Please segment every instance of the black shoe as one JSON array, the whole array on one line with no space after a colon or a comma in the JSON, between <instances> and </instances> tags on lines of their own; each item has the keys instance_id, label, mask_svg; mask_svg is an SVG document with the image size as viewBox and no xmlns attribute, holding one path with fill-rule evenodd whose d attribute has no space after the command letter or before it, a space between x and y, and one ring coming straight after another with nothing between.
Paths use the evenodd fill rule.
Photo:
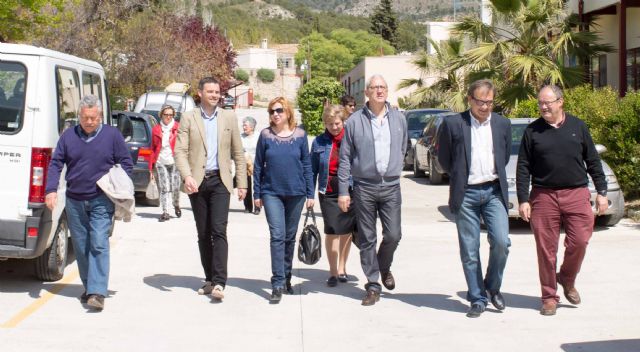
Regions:
<instances>
[{"instance_id":1,"label":"black shoe","mask_svg":"<svg viewBox=\"0 0 640 352\"><path fill-rule=\"evenodd\" d=\"M97 294L94 294L90 295L87 302L88 306L89 306L95 310L100 311L104 310L104 296Z\"/></svg>"},{"instance_id":2,"label":"black shoe","mask_svg":"<svg viewBox=\"0 0 640 352\"><path fill-rule=\"evenodd\" d=\"M505 309L506 305L505 306L505 301L503 297L499 291L495 291L494 293L490 292L491 297L491 301L492 303L495 308L501 311Z\"/></svg>"},{"instance_id":3,"label":"black shoe","mask_svg":"<svg viewBox=\"0 0 640 352\"><path fill-rule=\"evenodd\" d=\"M466 314L467 317L472 318L476 318L480 316L484 311L485 310L485 306L479 303L473 303L470 308Z\"/></svg>"},{"instance_id":4,"label":"black shoe","mask_svg":"<svg viewBox=\"0 0 640 352\"><path fill-rule=\"evenodd\" d=\"M261 211L261 208L256 208L253 213L255 215L259 215Z\"/></svg>"},{"instance_id":5,"label":"black shoe","mask_svg":"<svg viewBox=\"0 0 640 352\"><path fill-rule=\"evenodd\" d=\"M164 213L159 217L158 221L161 222L163 222L169 220L170 218L169 214L168 213Z\"/></svg>"},{"instance_id":6,"label":"black shoe","mask_svg":"<svg viewBox=\"0 0 640 352\"><path fill-rule=\"evenodd\" d=\"M286 279L285 288L285 294L293 295L294 293L294 291L292 287L291 281L291 277L287 277Z\"/></svg>"},{"instance_id":7,"label":"black shoe","mask_svg":"<svg viewBox=\"0 0 640 352\"><path fill-rule=\"evenodd\" d=\"M382 284L383 282L384 287L388 289L389 290L393 290L395 287L395 280L391 272L389 271L387 272L381 272Z\"/></svg>"},{"instance_id":8,"label":"black shoe","mask_svg":"<svg viewBox=\"0 0 640 352\"><path fill-rule=\"evenodd\" d=\"M283 289L281 288L276 288L272 290L272 293L269 299L270 303L273 304L277 304L281 301L283 292Z\"/></svg>"},{"instance_id":9,"label":"black shoe","mask_svg":"<svg viewBox=\"0 0 640 352\"><path fill-rule=\"evenodd\" d=\"M333 287L337 286L338 282L338 278L335 276L331 276L327 281L327 286L332 287Z\"/></svg>"},{"instance_id":10,"label":"black shoe","mask_svg":"<svg viewBox=\"0 0 640 352\"><path fill-rule=\"evenodd\" d=\"M88 302L89 296L85 290L80 297L79 297L82 304L86 304Z\"/></svg>"},{"instance_id":11,"label":"black shoe","mask_svg":"<svg viewBox=\"0 0 640 352\"><path fill-rule=\"evenodd\" d=\"M246 209L245 208L244 213L251 213L254 212L250 209Z\"/></svg>"},{"instance_id":12,"label":"black shoe","mask_svg":"<svg viewBox=\"0 0 640 352\"><path fill-rule=\"evenodd\" d=\"M339 274L337 278L339 282L344 283L348 282L348 276L345 272L345 274Z\"/></svg>"},{"instance_id":13,"label":"black shoe","mask_svg":"<svg viewBox=\"0 0 640 352\"><path fill-rule=\"evenodd\" d=\"M175 213L176 217L180 218L182 214L181 210L179 206L175 206L174 209L175 209Z\"/></svg>"}]
</instances>

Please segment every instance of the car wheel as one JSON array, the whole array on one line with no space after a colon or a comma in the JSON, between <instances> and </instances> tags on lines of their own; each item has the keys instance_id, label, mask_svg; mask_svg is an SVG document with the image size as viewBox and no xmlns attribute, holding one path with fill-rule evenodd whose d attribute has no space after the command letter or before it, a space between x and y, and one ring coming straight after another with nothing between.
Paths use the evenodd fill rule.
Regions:
<instances>
[{"instance_id":1,"label":"car wheel","mask_svg":"<svg viewBox=\"0 0 640 352\"><path fill-rule=\"evenodd\" d=\"M35 259L35 273L37 278L44 281L55 281L59 280L63 277L65 268L67 263L68 244L69 232L68 226L66 218L66 214L63 214L60 219L50 247L46 249L44 253L39 257Z\"/></svg>"},{"instance_id":2,"label":"car wheel","mask_svg":"<svg viewBox=\"0 0 640 352\"><path fill-rule=\"evenodd\" d=\"M419 164L416 155L417 154L414 150L413 165L413 174L415 178L420 178L425 176L424 172L423 171L419 169Z\"/></svg>"},{"instance_id":3,"label":"car wheel","mask_svg":"<svg viewBox=\"0 0 640 352\"><path fill-rule=\"evenodd\" d=\"M441 184L443 178L442 174L438 173L438 172L435 167L435 162L432 157L431 159L430 157L429 169L429 173L430 183L433 184Z\"/></svg>"}]
</instances>

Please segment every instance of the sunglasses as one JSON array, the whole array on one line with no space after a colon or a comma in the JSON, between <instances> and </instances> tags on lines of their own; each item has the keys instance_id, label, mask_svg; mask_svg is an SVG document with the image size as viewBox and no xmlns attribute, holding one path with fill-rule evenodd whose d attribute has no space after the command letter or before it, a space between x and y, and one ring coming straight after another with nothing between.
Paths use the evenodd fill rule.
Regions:
<instances>
[{"instance_id":1,"label":"sunglasses","mask_svg":"<svg viewBox=\"0 0 640 352\"><path fill-rule=\"evenodd\" d=\"M277 108L275 109L268 109L269 116L270 114L271 116L274 112L278 114L282 114L284 111L284 109L282 108Z\"/></svg>"}]
</instances>

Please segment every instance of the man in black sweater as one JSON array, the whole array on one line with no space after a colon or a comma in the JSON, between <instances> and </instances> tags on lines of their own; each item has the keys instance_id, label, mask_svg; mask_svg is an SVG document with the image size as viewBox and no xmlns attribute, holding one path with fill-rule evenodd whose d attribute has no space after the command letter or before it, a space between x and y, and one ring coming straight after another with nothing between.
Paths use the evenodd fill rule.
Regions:
<instances>
[{"instance_id":1,"label":"man in black sweater","mask_svg":"<svg viewBox=\"0 0 640 352\"><path fill-rule=\"evenodd\" d=\"M607 184L600 159L587 127L583 121L564 112L562 91L558 86L550 85L542 88L538 95L538 104L542 117L531 123L524 132L518 159L516 180L520 215L525 221L529 221L535 236L543 303L540 311L541 315L554 315L559 298L557 294L557 282L563 287L564 295L571 304L580 304L580 296L574 285L578 273L585 255L588 242L592 234L594 222L594 215L591 207L587 173L591 176L598 193L596 200L598 214L603 214L608 206L607 193ZM564 225L566 234L564 260L559 272L556 275L556 259L561 225Z\"/></svg>"}]
</instances>

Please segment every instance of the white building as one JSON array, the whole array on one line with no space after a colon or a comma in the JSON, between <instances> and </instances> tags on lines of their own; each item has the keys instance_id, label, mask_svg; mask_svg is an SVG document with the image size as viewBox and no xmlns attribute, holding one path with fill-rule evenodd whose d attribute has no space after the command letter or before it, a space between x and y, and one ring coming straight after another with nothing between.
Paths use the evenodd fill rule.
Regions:
<instances>
[{"instance_id":1,"label":"white building","mask_svg":"<svg viewBox=\"0 0 640 352\"><path fill-rule=\"evenodd\" d=\"M277 51L273 49L268 49L267 39L262 39L260 47L251 47L239 50L236 61L239 68L249 70L256 70L262 68L275 70L278 68Z\"/></svg>"},{"instance_id":2,"label":"white building","mask_svg":"<svg viewBox=\"0 0 640 352\"><path fill-rule=\"evenodd\" d=\"M425 22L426 27L427 31L427 35L436 42L446 41L450 38L450 34L451 28L458 22ZM431 43L428 43L427 52L429 54L435 54L435 51Z\"/></svg>"}]
</instances>

